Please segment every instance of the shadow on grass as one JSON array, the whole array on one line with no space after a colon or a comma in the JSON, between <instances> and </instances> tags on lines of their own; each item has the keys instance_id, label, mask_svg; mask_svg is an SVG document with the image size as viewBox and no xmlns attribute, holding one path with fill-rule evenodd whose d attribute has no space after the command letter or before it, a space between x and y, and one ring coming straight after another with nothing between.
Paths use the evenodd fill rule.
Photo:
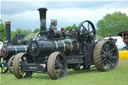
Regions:
<instances>
[{"instance_id":1,"label":"shadow on grass","mask_svg":"<svg viewBox=\"0 0 128 85\"><path fill-rule=\"evenodd\" d=\"M66 76L77 75L82 74L86 74L87 73L88 74L93 72L97 73L95 72L99 72L95 69L90 69L92 70L75 70L77 71L72 70L68 70L67 74L66 75ZM49 76L48 77L48 73L43 74L45 73L37 73L33 75L32 78L32 79L38 79L47 80L51 80ZM31 79L31 78L27 78L30 79Z\"/></svg>"},{"instance_id":2,"label":"shadow on grass","mask_svg":"<svg viewBox=\"0 0 128 85\"><path fill-rule=\"evenodd\" d=\"M74 70L76 71L72 70L67 72L67 75L70 75L68 76L73 75L82 74L89 73L87 74L94 72L96 73L97 71L98 73L97 69L92 69L90 70Z\"/></svg>"},{"instance_id":3,"label":"shadow on grass","mask_svg":"<svg viewBox=\"0 0 128 85\"><path fill-rule=\"evenodd\" d=\"M37 76L32 76L32 78L45 80L50 80L49 76L47 75L37 75L39 76L35 75Z\"/></svg>"},{"instance_id":4,"label":"shadow on grass","mask_svg":"<svg viewBox=\"0 0 128 85\"><path fill-rule=\"evenodd\" d=\"M33 73L32 77L24 78L22 79L34 79L39 80L37 79L41 80L39 79L46 80L50 80L50 79L47 73Z\"/></svg>"},{"instance_id":5,"label":"shadow on grass","mask_svg":"<svg viewBox=\"0 0 128 85\"><path fill-rule=\"evenodd\" d=\"M69 76L83 74L88 74L93 72L97 73L95 72L99 72L95 69L96 68L89 70L68 70L66 76ZM48 75L48 73L33 73L32 77L24 78L22 79L29 79L27 80L36 79L49 80L51 80ZM7 72L6 75L14 75L9 73L11 72ZM4 76L6 74L1 74L1 76Z\"/></svg>"}]
</instances>

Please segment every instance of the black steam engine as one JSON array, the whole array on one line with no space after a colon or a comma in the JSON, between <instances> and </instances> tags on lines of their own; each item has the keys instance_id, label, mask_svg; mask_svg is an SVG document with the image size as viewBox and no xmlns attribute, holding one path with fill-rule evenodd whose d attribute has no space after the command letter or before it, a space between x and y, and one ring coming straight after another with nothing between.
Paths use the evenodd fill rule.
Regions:
<instances>
[{"instance_id":1,"label":"black steam engine","mask_svg":"<svg viewBox=\"0 0 128 85\"><path fill-rule=\"evenodd\" d=\"M12 22L8 21L6 23L5 21L6 33L6 39L7 37L6 42L5 40L1 49L0 47L0 70L1 68L0 73L6 73L8 70L8 63L12 63L9 61L10 57L12 57L13 55L17 55L15 54L22 52L26 52L27 51L27 47L29 46L25 45L29 42L24 40L23 41L22 35L18 34L15 35L11 41L11 23Z\"/></svg>"},{"instance_id":2,"label":"black steam engine","mask_svg":"<svg viewBox=\"0 0 128 85\"><path fill-rule=\"evenodd\" d=\"M52 20L51 25L48 31L46 29L46 13L47 9L45 8L40 8L39 10L40 16L40 20L41 24L40 28L40 32L33 41L29 44L27 52L22 52L12 57L13 59L14 60L9 59L12 61L10 69L11 69L11 71L15 76L15 77L19 79L24 77L28 77L32 76L32 72L48 72L49 77L54 80L65 76L67 72L67 69L81 70L81 69L85 70L90 68L91 65L95 65L98 70L101 71L108 71L113 69L117 66L118 60L118 51L116 46L114 42L110 40L103 40L95 41L96 35L96 31L94 26L92 22L88 20L84 21L78 26L78 30L77 31L73 31L70 33L64 32L66 31L62 28L61 30L57 30L56 27L57 24L55 20Z\"/></svg>"}]
</instances>

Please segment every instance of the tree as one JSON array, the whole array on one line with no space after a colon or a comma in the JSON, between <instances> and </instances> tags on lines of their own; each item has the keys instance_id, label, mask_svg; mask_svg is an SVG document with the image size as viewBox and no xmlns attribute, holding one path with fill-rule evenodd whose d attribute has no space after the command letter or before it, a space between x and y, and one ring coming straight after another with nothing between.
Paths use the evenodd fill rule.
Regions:
<instances>
[{"instance_id":1,"label":"tree","mask_svg":"<svg viewBox=\"0 0 128 85\"><path fill-rule=\"evenodd\" d=\"M25 37L29 34L33 32L32 31L28 29L22 30L24 29L17 28L15 34L16 35L17 34L22 36Z\"/></svg>"},{"instance_id":2,"label":"tree","mask_svg":"<svg viewBox=\"0 0 128 85\"><path fill-rule=\"evenodd\" d=\"M16 32L11 30L11 41L13 39L16 34Z\"/></svg>"},{"instance_id":3,"label":"tree","mask_svg":"<svg viewBox=\"0 0 128 85\"><path fill-rule=\"evenodd\" d=\"M77 24L73 24L72 26L65 27L64 29L67 31L73 29L77 29L79 28L75 25Z\"/></svg>"},{"instance_id":4,"label":"tree","mask_svg":"<svg viewBox=\"0 0 128 85\"><path fill-rule=\"evenodd\" d=\"M36 33L40 31L40 28L34 28L36 29L32 32Z\"/></svg>"},{"instance_id":5,"label":"tree","mask_svg":"<svg viewBox=\"0 0 128 85\"><path fill-rule=\"evenodd\" d=\"M0 41L6 40L6 30L2 20L0 18Z\"/></svg>"},{"instance_id":6,"label":"tree","mask_svg":"<svg viewBox=\"0 0 128 85\"><path fill-rule=\"evenodd\" d=\"M37 33L31 33L29 34L23 39L28 40L33 39L36 34Z\"/></svg>"},{"instance_id":7,"label":"tree","mask_svg":"<svg viewBox=\"0 0 128 85\"><path fill-rule=\"evenodd\" d=\"M117 36L118 32L126 30L128 30L128 16L124 13L119 12L115 12L112 14L105 14L107 15L102 18L104 19L99 20L97 24L97 29L98 27L97 31L97 35L100 36L105 37L111 35Z\"/></svg>"}]
</instances>

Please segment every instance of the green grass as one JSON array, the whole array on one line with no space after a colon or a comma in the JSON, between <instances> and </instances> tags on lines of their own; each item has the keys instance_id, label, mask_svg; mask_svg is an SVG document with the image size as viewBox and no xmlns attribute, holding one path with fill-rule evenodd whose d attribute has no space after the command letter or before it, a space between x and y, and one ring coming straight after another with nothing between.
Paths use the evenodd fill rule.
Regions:
<instances>
[{"instance_id":1,"label":"green grass","mask_svg":"<svg viewBox=\"0 0 128 85\"><path fill-rule=\"evenodd\" d=\"M34 73L32 78L16 79L13 75L9 73L3 74L1 76L1 81L2 85L128 85L128 60L120 60L119 63L118 67L115 69L111 71L107 72L99 72L95 69L93 69L90 71L68 71L67 75L63 78L58 80L51 80L48 76L47 74L39 73Z\"/></svg>"}]
</instances>

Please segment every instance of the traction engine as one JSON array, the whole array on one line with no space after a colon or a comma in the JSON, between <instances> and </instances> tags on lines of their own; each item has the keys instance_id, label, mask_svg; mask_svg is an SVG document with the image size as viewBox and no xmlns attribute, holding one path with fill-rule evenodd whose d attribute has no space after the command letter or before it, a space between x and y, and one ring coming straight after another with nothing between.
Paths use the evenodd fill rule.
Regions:
<instances>
[{"instance_id":1,"label":"traction engine","mask_svg":"<svg viewBox=\"0 0 128 85\"><path fill-rule=\"evenodd\" d=\"M49 29L46 28L46 13L47 9L45 8L39 8L40 20L40 31L33 40L29 43L28 47L27 52L21 52L14 56L10 58L11 63L9 63L9 67L10 71L14 74L16 78L20 79L26 77L31 77L33 72L44 72L48 73L49 77L54 80L61 78L65 76L67 72L67 69L82 70L90 69L90 65L95 65L98 71L102 71L102 72L111 70L113 69L117 66L118 62L118 51L116 46L114 42L110 40L101 40L95 41L96 37L96 31L95 27L91 21L87 20L84 21L80 23L77 30L70 33L68 33L62 28L61 30L57 30L56 28L57 23L56 20L51 20L51 24Z\"/></svg>"}]
</instances>

